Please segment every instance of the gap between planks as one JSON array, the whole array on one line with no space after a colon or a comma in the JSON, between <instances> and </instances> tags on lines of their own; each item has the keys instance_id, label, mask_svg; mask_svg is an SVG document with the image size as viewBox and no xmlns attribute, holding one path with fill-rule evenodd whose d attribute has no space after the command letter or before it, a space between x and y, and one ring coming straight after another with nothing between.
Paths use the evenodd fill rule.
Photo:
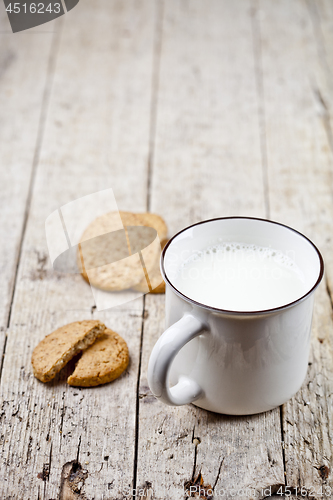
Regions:
<instances>
[{"instance_id":1,"label":"gap between planks","mask_svg":"<svg viewBox=\"0 0 333 500\"><path fill-rule=\"evenodd\" d=\"M147 163L147 190L146 207L148 213L151 207L151 189L153 170L155 145L158 98L160 69L160 64L162 47L163 29L164 0L156 3L155 31L154 35L153 60L152 69L152 86L150 112L149 143L149 147ZM141 375L143 339L144 335L145 319L146 295L143 295L143 302L139 358L137 377L137 383L135 423L135 443L133 469L133 500L135 500L137 483L137 468L139 440L139 416L140 406L139 391Z\"/></svg>"}]
</instances>

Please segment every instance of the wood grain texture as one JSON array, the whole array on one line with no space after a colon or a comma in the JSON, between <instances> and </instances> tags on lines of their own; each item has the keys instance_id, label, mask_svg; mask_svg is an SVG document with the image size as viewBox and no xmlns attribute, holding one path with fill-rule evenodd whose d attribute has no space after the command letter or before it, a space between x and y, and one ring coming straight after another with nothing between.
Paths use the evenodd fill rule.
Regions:
<instances>
[{"instance_id":1,"label":"wood grain texture","mask_svg":"<svg viewBox=\"0 0 333 500\"><path fill-rule=\"evenodd\" d=\"M208 8L202 1L197 0L189 2L165 2L159 78L157 120L151 184L151 209L162 215L168 223L171 234L190 224L206 218L242 214L263 216L265 212L265 195L263 187L263 171L261 163L260 134L258 126L258 106L255 75L249 2L211 1Z\"/></svg>"},{"instance_id":2,"label":"wood grain texture","mask_svg":"<svg viewBox=\"0 0 333 500\"><path fill-rule=\"evenodd\" d=\"M22 33L16 36L12 34L3 4L0 10L0 43L1 47L0 58L0 169L1 173L0 192L0 219L1 235L0 260L1 283L0 294L0 328L2 333L6 327L10 308L23 229L25 224L26 208L29 201L29 187L39 150L42 133L43 121L48 100L48 93L52 78L53 67L52 63L56 50L57 32L46 33L43 37L44 41L41 46L39 32L33 29L29 35ZM53 29L60 24L52 23Z\"/></svg>"},{"instance_id":3,"label":"wood grain texture","mask_svg":"<svg viewBox=\"0 0 333 500\"><path fill-rule=\"evenodd\" d=\"M292 226L308 235L321 249L326 263L326 277L316 293L311 352L308 375L300 391L283 408L283 430L285 446L286 485L293 487L302 487L316 498L321 498L321 487L323 487L324 498L330 498L333 484L332 469L333 408L332 401L333 379L333 354L332 301L330 295L330 285L333 267L332 254L333 207L332 198L332 153L327 132L327 124L320 97L321 91L320 86L328 67L323 67L322 56L316 43L316 33L313 29L313 9L317 9L316 2L281 2L271 3L262 1L256 15L261 34L262 66L268 159L268 181L270 188L269 196L272 218Z\"/></svg>"},{"instance_id":4,"label":"wood grain texture","mask_svg":"<svg viewBox=\"0 0 333 500\"><path fill-rule=\"evenodd\" d=\"M1 466L0 497L7 499L68 498L69 493L76 498L122 498L124 490L132 486L135 445L136 395L142 316L142 299L97 315L90 288L81 276L57 273L51 270L45 238L45 220L51 212L69 201L108 187L113 188L120 208L144 211L146 207L147 161L149 150L149 136L152 75L153 42L155 27L154 3L150 1L112 2L102 0L94 2L83 1L70 13L65 16L50 103L45 126L43 145L37 170L15 293L1 383L3 403L2 408ZM32 350L39 340L58 326L93 316L101 319L128 342L131 360L129 367L120 379L106 386L82 390L70 387L65 382L72 365L49 384L42 384L33 377L30 362Z\"/></svg>"},{"instance_id":5,"label":"wood grain texture","mask_svg":"<svg viewBox=\"0 0 333 500\"><path fill-rule=\"evenodd\" d=\"M164 216L172 233L191 223L210 217L241 214L246 215L265 216L265 181L260 132L259 109L250 2L210 2L209 9L203 1L188 2L166 2L164 8L158 95L154 162L152 170L151 195L151 209ZM215 487L215 497L263 498L263 488L284 484L284 474L279 409L258 416L242 417L230 417L210 413L190 405L183 407L169 407L155 400L149 390L146 377L149 355L164 326L164 312L163 297L150 297L146 298L147 319L144 325L142 365L140 385L139 432L137 470L137 493L146 488L155 499L183 498L185 485L196 479L200 471L205 485Z\"/></svg>"}]
</instances>

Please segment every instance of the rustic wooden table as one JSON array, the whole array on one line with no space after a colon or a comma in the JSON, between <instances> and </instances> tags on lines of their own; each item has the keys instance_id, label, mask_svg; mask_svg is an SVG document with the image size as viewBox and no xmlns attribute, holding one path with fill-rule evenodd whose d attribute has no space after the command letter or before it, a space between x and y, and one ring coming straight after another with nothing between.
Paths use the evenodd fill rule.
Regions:
<instances>
[{"instance_id":1,"label":"rustic wooden table","mask_svg":"<svg viewBox=\"0 0 333 500\"><path fill-rule=\"evenodd\" d=\"M184 499L184 484L202 479L202 486L214 486L214 498L260 499L283 491L281 485L298 497L330 498L333 487L333 366L332 292L333 288L333 131L333 4L331 0L237 0L81 0L75 9L53 22L12 35L3 5L1 10L0 49L0 204L1 230L0 347L4 354L1 366L0 499L73 499L102 500L130 498L136 489L138 499ZM326 264L325 279L317 291L308 376L301 390L284 406L263 414L238 418L210 413L192 405L176 408L164 406L151 395L146 381L149 353L164 327L164 296L149 295L119 307L97 313L90 288L79 275L55 273L51 268L45 237L45 220L50 213L71 200L112 186L120 209L157 212L165 218L171 234L196 221L218 216L243 215L266 217L293 226L313 239L322 251ZM66 372L47 385L34 379L30 362L32 349L48 333L67 322L98 317L127 340L132 361L125 375L110 385L83 390L66 386Z\"/></svg>"}]
</instances>

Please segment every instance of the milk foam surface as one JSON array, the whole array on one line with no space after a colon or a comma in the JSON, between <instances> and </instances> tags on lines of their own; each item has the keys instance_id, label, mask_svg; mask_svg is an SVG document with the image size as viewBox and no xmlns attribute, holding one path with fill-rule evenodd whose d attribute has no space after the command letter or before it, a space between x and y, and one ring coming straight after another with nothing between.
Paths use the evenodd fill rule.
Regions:
<instances>
[{"instance_id":1,"label":"milk foam surface","mask_svg":"<svg viewBox=\"0 0 333 500\"><path fill-rule=\"evenodd\" d=\"M304 275L293 260L288 256L277 250L270 248L236 242L222 242L195 253L183 263L173 281L177 289L185 295L200 303L216 308L237 311L256 311L270 309L282 306L301 298L307 291Z\"/></svg>"}]
</instances>

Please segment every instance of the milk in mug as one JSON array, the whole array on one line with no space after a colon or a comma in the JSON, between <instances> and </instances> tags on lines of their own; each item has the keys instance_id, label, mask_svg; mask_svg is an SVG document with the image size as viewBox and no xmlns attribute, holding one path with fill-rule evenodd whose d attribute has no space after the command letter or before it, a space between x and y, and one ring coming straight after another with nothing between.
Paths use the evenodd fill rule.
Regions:
<instances>
[{"instance_id":1,"label":"milk in mug","mask_svg":"<svg viewBox=\"0 0 333 500\"><path fill-rule=\"evenodd\" d=\"M235 311L258 311L276 308L292 302L306 294L305 277L292 258L272 248L238 242L221 242L196 252L182 264L174 280L174 284L178 290L186 296L205 305L220 309Z\"/></svg>"}]
</instances>

